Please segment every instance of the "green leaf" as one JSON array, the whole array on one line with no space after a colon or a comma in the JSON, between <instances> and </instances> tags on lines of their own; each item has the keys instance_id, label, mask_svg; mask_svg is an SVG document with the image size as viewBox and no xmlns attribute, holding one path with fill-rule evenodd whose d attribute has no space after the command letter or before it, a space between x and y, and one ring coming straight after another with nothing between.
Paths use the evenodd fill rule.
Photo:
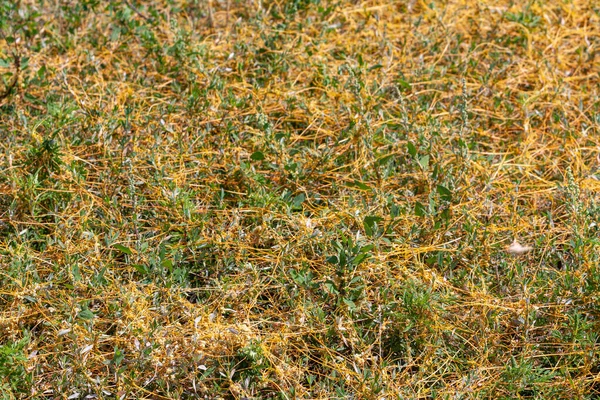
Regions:
<instances>
[{"instance_id":1,"label":"green leaf","mask_svg":"<svg viewBox=\"0 0 600 400\"><path fill-rule=\"evenodd\" d=\"M338 265L344 267L347 265L347 259L346 254L343 250L341 251L340 251L338 259Z\"/></svg>"},{"instance_id":2,"label":"green leaf","mask_svg":"<svg viewBox=\"0 0 600 400\"><path fill-rule=\"evenodd\" d=\"M397 83L400 90L403 91L407 91L411 89L411 84L406 81L401 79L397 79L396 82Z\"/></svg>"},{"instance_id":3,"label":"green leaf","mask_svg":"<svg viewBox=\"0 0 600 400\"><path fill-rule=\"evenodd\" d=\"M427 170L429 166L429 162L430 158L429 155L425 155L421 157L420 157L418 161L423 170Z\"/></svg>"},{"instance_id":4,"label":"green leaf","mask_svg":"<svg viewBox=\"0 0 600 400\"><path fill-rule=\"evenodd\" d=\"M259 151L257 151L253 153L252 154L250 157L252 160L257 161L261 161L265 159L265 157L263 153Z\"/></svg>"},{"instance_id":5,"label":"green leaf","mask_svg":"<svg viewBox=\"0 0 600 400\"><path fill-rule=\"evenodd\" d=\"M422 217L426 215L428 213L423 205L423 204L417 201L415 204L415 215Z\"/></svg>"},{"instance_id":6,"label":"green leaf","mask_svg":"<svg viewBox=\"0 0 600 400\"><path fill-rule=\"evenodd\" d=\"M359 251L361 253L367 253L373 249L375 245L371 244L370 245L366 245L361 247Z\"/></svg>"},{"instance_id":7,"label":"green leaf","mask_svg":"<svg viewBox=\"0 0 600 400\"><path fill-rule=\"evenodd\" d=\"M79 266L76 264L75 263L72 267L72 272L74 281L78 282L81 281L82 278Z\"/></svg>"},{"instance_id":8,"label":"green leaf","mask_svg":"<svg viewBox=\"0 0 600 400\"><path fill-rule=\"evenodd\" d=\"M351 311L355 311L357 307L356 306L356 305L352 300L348 299L343 299L343 301L348 307Z\"/></svg>"},{"instance_id":9,"label":"green leaf","mask_svg":"<svg viewBox=\"0 0 600 400\"><path fill-rule=\"evenodd\" d=\"M123 360L125 356L124 352L120 349L117 347L114 348L114 353L113 360L112 360L114 364L115 365L119 366Z\"/></svg>"},{"instance_id":10,"label":"green leaf","mask_svg":"<svg viewBox=\"0 0 600 400\"><path fill-rule=\"evenodd\" d=\"M440 216L447 224L449 221L451 216L450 213L450 209L448 208L446 208L441 212Z\"/></svg>"},{"instance_id":11,"label":"green leaf","mask_svg":"<svg viewBox=\"0 0 600 400\"><path fill-rule=\"evenodd\" d=\"M362 190L367 190L371 191L372 189L367 185L362 182L359 181L355 179L353 183L348 183L347 186L350 187L356 187Z\"/></svg>"},{"instance_id":12,"label":"green leaf","mask_svg":"<svg viewBox=\"0 0 600 400\"><path fill-rule=\"evenodd\" d=\"M92 311L88 309L83 309L85 310L80 311L78 315L79 318L86 320L90 320L94 318L95 316L95 315Z\"/></svg>"},{"instance_id":13,"label":"green leaf","mask_svg":"<svg viewBox=\"0 0 600 400\"><path fill-rule=\"evenodd\" d=\"M437 185L436 189L442 198L443 199L447 201L451 201L452 197L452 192L448 189L445 187L441 185Z\"/></svg>"},{"instance_id":14,"label":"green leaf","mask_svg":"<svg viewBox=\"0 0 600 400\"><path fill-rule=\"evenodd\" d=\"M381 157L378 159L377 159L376 163L378 166L382 166L386 164L396 155L392 153Z\"/></svg>"},{"instance_id":15,"label":"green leaf","mask_svg":"<svg viewBox=\"0 0 600 400\"><path fill-rule=\"evenodd\" d=\"M305 201L306 197L304 193L301 193L299 194L293 198L292 203L292 210L302 210L302 203Z\"/></svg>"},{"instance_id":16,"label":"green leaf","mask_svg":"<svg viewBox=\"0 0 600 400\"><path fill-rule=\"evenodd\" d=\"M383 219L382 217L374 216L366 216L363 220L363 224L365 231L366 235L370 237L373 236L377 227L377 223L381 222Z\"/></svg>"},{"instance_id":17,"label":"green leaf","mask_svg":"<svg viewBox=\"0 0 600 400\"><path fill-rule=\"evenodd\" d=\"M352 262L355 266L357 266L364 261L370 257L370 254L368 253L361 253L354 258Z\"/></svg>"},{"instance_id":18,"label":"green leaf","mask_svg":"<svg viewBox=\"0 0 600 400\"><path fill-rule=\"evenodd\" d=\"M133 267L141 274L145 275L149 273L147 266L139 264L134 264Z\"/></svg>"},{"instance_id":19,"label":"green leaf","mask_svg":"<svg viewBox=\"0 0 600 400\"><path fill-rule=\"evenodd\" d=\"M350 281L350 285L352 285L356 283L358 283L362 281L362 277L360 276L356 276Z\"/></svg>"},{"instance_id":20,"label":"green leaf","mask_svg":"<svg viewBox=\"0 0 600 400\"><path fill-rule=\"evenodd\" d=\"M417 153L417 149L416 148L412 142L407 142L406 146L407 148L408 153L413 157L416 157Z\"/></svg>"},{"instance_id":21,"label":"green leaf","mask_svg":"<svg viewBox=\"0 0 600 400\"><path fill-rule=\"evenodd\" d=\"M128 255L132 255L133 253L131 249L127 247L120 244L114 244L113 247L114 249L118 250L123 253Z\"/></svg>"},{"instance_id":22,"label":"green leaf","mask_svg":"<svg viewBox=\"0 0 600 400\"><path fill-rule=\"evenodd\" d=\"M328 292L332 294L339 294L338 290L336 288L333 282L329 281L324 283L325 288L327 291Z\"/></svg>"},{"instance_id":23,"label":"green leaf","mask_svg":"<svg viewBox=\"0 0 600 400\"><path fill-rule=\"evenodd\" d=\"M329 263L334 264L338 264L338 260L337 256L331 256L327 257L326 261Z\"/></svg>"}]
</instances>

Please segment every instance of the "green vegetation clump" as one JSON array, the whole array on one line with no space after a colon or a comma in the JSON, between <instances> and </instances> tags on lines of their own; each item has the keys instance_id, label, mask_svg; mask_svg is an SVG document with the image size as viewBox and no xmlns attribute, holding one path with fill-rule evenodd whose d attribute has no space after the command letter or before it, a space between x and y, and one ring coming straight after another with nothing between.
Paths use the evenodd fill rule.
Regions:
<instances>
[{"instance_id":1,"label":"green vegetation clump","mask_svg":"<svg viewBox=\"0 0 600 400\"><path fill-rule=\"evenodd\" d=\"M600 8L596 1L368 1L114 0L108 1L0 0L0 393L3 398L133 399L452 398L597 398L600 394Z\"/></svg>"}]
</instances>

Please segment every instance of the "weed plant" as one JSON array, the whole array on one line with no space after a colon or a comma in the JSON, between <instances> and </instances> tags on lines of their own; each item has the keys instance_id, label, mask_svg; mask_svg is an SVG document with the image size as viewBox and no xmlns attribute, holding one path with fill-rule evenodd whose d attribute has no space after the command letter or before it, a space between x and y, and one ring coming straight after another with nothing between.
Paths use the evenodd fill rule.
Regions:
<instances>
[{"instance_id":1,"label":"weed plant","mask_svg":"<svg viewBox=\"0 0 600 400\"><path fill-rule=\"evenodd\" d=\"M525 0L438 1L200 0L102 1L0 0L0 392L3 399L191 399L195 398L260 399L598 398L600 391L600 3L588 0L553 1Z\"/></svg>"}]
</instances>

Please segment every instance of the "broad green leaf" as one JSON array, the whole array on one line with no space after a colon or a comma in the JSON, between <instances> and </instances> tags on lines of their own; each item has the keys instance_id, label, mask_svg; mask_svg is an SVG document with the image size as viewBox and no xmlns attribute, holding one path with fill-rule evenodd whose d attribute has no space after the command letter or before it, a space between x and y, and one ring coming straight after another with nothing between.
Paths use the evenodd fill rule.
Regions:
<instances>
[{"instance_id":1,"label":"broad green leaf","mask_svg":"<svg viewBox=\"0 0 600 400\"><path fill-rule=\"evenodd\" d=\"M417 201L415 204L415 215L419 216L421 217L426 215L428 213L423 205L423 204Z\"/></svg>"},{"instance_id":2,"label":"broad green leaf","mask_svg":"<svg viewBox=\"0 0 600 400\"><path fill-rule=\"evenodd\" d=\"M384 165L396 155L394 154L390 154L383 156L378 159L377 159L376 163L378 166L382 166Z\"/></svg>"},{"instance_id":3,"label":"broad green leaf","mask_svg":"<svg viewBox=\"0 0 600 400\"><path fill-rule=\"evenodd\" d=\"M368 245L366 245L361 247L359 251L361 252L359 253L366 253L370 251L374 248L374 245L372 244Z\"/></svg>"},{"instance_id":4,"label":"broad green leaf","mask_svg":"<svg viewBox=\"0 0 600 400\"><path fill-rule=\"evenodd\" d=\"M356 266L357 266L371 256L367 253L362 253L358 255L352 260L352 263Z\"/></svg>"},{"instance_id":5,"label":"broad green leaf","mask_svg":"<svg viewBox=\"0 0 600 400\"><path fill-rule=\"evenodd\" d=\"M327 257L326 261L332 264L338 264L338 260L337 256L329 256L331 257Z\"/></svg>"},{"instance_id":6,"label":"broad green leaf","mask_svg":"<svg viewBox=\"0 0 600 400\"><path fill-rule=\"evenodd\" d=\"M88 309L83 309L85 310L80 311L78 315L79 318L86 320L90 320L94 318L95 316L95 315L92 311Z\"/></svg>"},{"instance_id":7,"label":"broad green leaf","mask_svg":"<svg viewBox=\"0 0 600 400\"><path fill-rule=\"evenodd\" d=\"M355 311L356 309L356 305L352 300L348 299L343 299L344 303L348 306L351 311Z\"/></svg>"},{"instance_id":8,"label":"broad green leaf","mask_svg":"<svg viewBox=\"0 0 600 400\"><path fill-rule=\"evenodd\" d=\"M412 142L407 142L406 146L407 148L408 153L413 157L416 157L417 153L417 149L416 148Z\"/></svg>"},{"instance_id":9,"label":"broad green leaf","mask_svg":"<svg viewBox=\"0 0 600 400\"><path fill-rule=\"evenodd\" d=\"M302 203L305 201L306 197L304 193L300 193L292 199L292 209L295 210L302 210Z\"/></svg>"},{"instance_id":10,"label":"broad green leaf","mask_svg":"<svg viewBox=\"0 0 600 400\"><path fill-rule=\"evenodd\" d=\"M127 247L120 244L114 244L113 247L114 248L125 254L130 255L134 254L133 253L131 249Z\"/></svg>"},{"instance_id":11,"label":"broad green leaf","mask_svg":"<svg viewBox=\"0 0 600 400\"><path fill-rule=\"evenodd\" d=\"M449 208L446 208L441 212L440 216L447 224L449 221L451 216Z\"/></svg>"},{"instance_id":12,"label":"broad green leaf","mask_svg":"<svg viewBox=\"0 0 600 400\"><path fill-rule=\"evenodd\" d=\"M407 81L401 79L397 79L396 82L397 83L400 90L402 91L406 91L410 90L411 86Z\"/></svg>"},{"instance_id":13,"label":"broad green leaf","mask_svg":"<svg viewBox=\"0 0 600 400\"><path fill-rule=\"evenodd\" d=\"M149 270L148 270L147 266L139 264L133 264L133 267L140 273L146 275L144 274L148 274Z\"/></svg>"},{"instance_id":14,"label":"broad green leaf","mask_svg":"<svg viewBox=\"0 0 600 400\"><path fill-rule=\"evenodd\" d=\"M325 288L327 291L328 292L332 294L339 294L338 290L335 287L334 283L330 281L324 283Z\"/></svg>"},{"instance_id":15,"label":"broad green leaf","mask_svg":"<svg viewBox=\"0 0 600 400\"><path fill-rule=\"evenodd\" d=\"M421 157L420 157L418 161L423 170L427 170L429 166L429 162L430 158L429 155L425 155Z\"/></svg>"},{"instance_id":16,"label":"broad green leaf","mask_svg":"<svg viewBox=\"0 0 600 400\"><path fill-rule=\"evenodd\" d=\"M380 223L383 219L382 217L374 216L366 216L363 220L363 224L365 231L366 235L370 237L374 235L376 226L379 221Z\"/></svg>"},{"instance_id":17,"label":"broad green leaf","mask_svg":"<svg viewBox=\"0 0 600 400\"><path fill-rule=\"evenodd\" d=\"M120 365L123 360L125 356L124 352L120 349L117 347L115 347L114 350L113 363L118 366L119 365Z\"/></svg>"},{"instance_id":18,"label":"broad green leaf","mask_svg":"<svg viewBox=\"0 0 600 400\"><path fill-rule=\"evenodd\" d=\"M452 197L452 192L448 189L445 187L441 185L437 185L437 191L443 199L447 201L451 201Z\"/></svg>"}]
</instances>

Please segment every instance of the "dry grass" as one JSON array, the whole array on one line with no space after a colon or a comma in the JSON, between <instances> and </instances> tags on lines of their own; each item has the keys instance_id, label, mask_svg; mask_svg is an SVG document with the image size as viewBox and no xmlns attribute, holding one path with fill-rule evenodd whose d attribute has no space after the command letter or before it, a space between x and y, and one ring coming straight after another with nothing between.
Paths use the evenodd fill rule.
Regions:
<instances>
[{"instance_id":1,"label":"dry grass","mask_svg":"<svg viewBox=\"0 0 600 400\"><path fill-rule=\"evenodd\" d=\"M0 217L0 391L5 398L149 398L597 398L600 388L599 310L600 76L600 4L594 1L404 1L400 2L236 1L23 2L0 1L0 76ZM532 251L516 251L506 249L515 239Z\"/></svg>"}]
</instances>

